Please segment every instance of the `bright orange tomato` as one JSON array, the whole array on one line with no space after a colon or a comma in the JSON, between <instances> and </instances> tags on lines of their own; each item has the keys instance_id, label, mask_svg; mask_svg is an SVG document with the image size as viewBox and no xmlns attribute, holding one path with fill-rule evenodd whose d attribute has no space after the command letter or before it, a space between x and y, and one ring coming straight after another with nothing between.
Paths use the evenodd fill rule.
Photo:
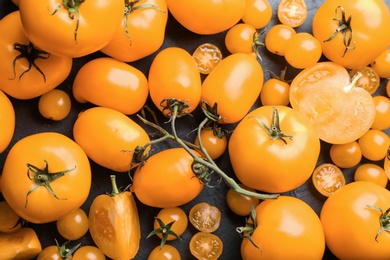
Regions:
<instances>
[{"instance_id":1,"label":"bright orange tomato","mask_svg":"<svg viewBox=\"0 0 390 260\"><path fill-rule=\"evenodd\" d=\"M187 1L167 0L168 9L176 20L187 29L195 33L205 35L216 34L226 30L235 24L241 19L245 12L246 5L246 1L228 0L209 0Z\"/></svg>"},{"instance_id":2,"label":"bright orange tomato","mask_svg":"<svg viewBox=\"0 0 390 260\"><path fill-rule=\"evenodd\" d=\"M72 247L68 247L68 242L69 244L70 240L60 245L57 240L55 240L56 244L57 245L50 245L45 247L39 254L37 258L37 260L59 260L63 259L72 260L73 258L73 253L79 248L81 244L80 243Z\"/></svg>"},{"instance_id":3,"label":"bright orange tomato","mask_svg":"<svg viewBox=\"0 0 390 260\"><path fill-rule=\"evenodd\" d=\"M163 43L168 16L167 4L165 0L144 0L142 1L125 1L125 12L122 23L116 31L112 40L100 50L102 52L116 59L127 62L132 62L150 55L158 50Z\"/></svg>"},{"instance_id":4,"label":"bright orange tomato","mask_svg":"<svg viewBox=\"0 0 390 260\"><path fill-rule=\"evenodd\" d=\"M97 51L110 42L121 23L124 11L124 1L90 1L76 0L72 1L50 0L45 0L41 1L37 4L27 0L20 0L19 6L23 27L28 37L32 43L41 49L55 55L71 57L80 57Z\"/></svg>"},{"instance_id":5,"label":"bright orange tomato","mask_svg":"<svg viewBox=\"0 0 390 260\"><path fill-rule=\"evenodd\" d=\"M20 11L14 11L3 18L0 22L0 38L2 39L0 43L0 55L2 58L0 65L0 89L12 97L19 99L31 99L41 95L56 87L66 79L70 73L72 65L72 59L67 57L60 57L56 55L47 53L47 52L38 48L26 37L20 16ZM43 9L47 12L46 8ZM51 34L46 32L47 35Z\"/></svg>"},{"instance_id":6,"label":"bright orange tomato","mask_svg":"<svg viewBox=\"0 0 390 260\"><path fill-rule=\"evenodd\" d=\"M38 107L40 114L44 117L51 120L58 121L65 119L69 114L71 110L71 100L68 94L64 90L58 89L52 89L44 94L39 98Z\"/></svg>"},{"instance_id":7,"label":"bright orange tomato","mask_svg":"<svg viewBox=\"0 0 390 260\"><path fill-rule=\"evenodd\" d=\"M269 29L265 36L265 45L268 51L269 51L280 56L284 56L285 54L285 50L288 42L296 33L295 29L290 26L282 24L276 24Z\"/></svg>"},{"instance_id":8,"label":"bright orange tomato","mask_svg":"<svg viewBox=\"0 0 390 260\"><path fill-rule=\"evenodd\" d=\"M216 45L209 43L203 43L196 48L192 55L198 67L200 73L205 74L209 74L214 68L222 59L222 54L220 50Z\"/></svg>"},{"instance_id":9,"label":"bright orange tomato","mask_svg":"<svg viewBox=\"0 0 390 260\"><path fill-rule=\"evenodd\" d=\"M68 240L75 240L79 239L83 236L88 232L89 222L88 217L84 210L82 208L78 208L66 215L56 221L56 226L57 230L62 237Z\"/></svg>"},{"instance_id":10,"label":"bright orange tomato","mask_svg":"<svg viewBox=\"0 0 390 260\"><path fill-rule=\"evenodd\" d=\"M131 167L131 163L135 148L144 145L150 141L148 134L143 128L130 118L124 114L114 109L102 107L93 107L81 112L74 124L73 129L74 140L80 145L91 160L102 166L117 172L128 172Z\"/></svg>"},{"instance_id":11,"label":"bright orange tomato","mask_svg":"<svg viewBox=\"0 0 390 260\"><path fill-rule=\"evenodd\" d=\"M283 69L280 76L277 76L272 73L272 78L266 80L263 86L260 94L260 98L262 105L274 105L272 106L282 105L287 106L289 103L289 93L290 85L289 81L285 80L284 77L287 69Z\"/></svg>"},{"instance_id":12,"label":"bright orange tomato","mask_svg":"<svg viewBox=\"0 0 390 260\"><path fill-rule=\"evenodd\" d=\"M7 148L11 141L14 134L15 126L15 113L13 105L8 97L4 92L0 91L0 125L2 125L2 129L0 132L0 153L1 153Z\"/></svg>"},{"instance_id":13,"label":"bright orange tomato","mask_svg":"<svg viewBox=\"0 0 390 260\"><path fill-rule=\"evenodd\" d=\"M371 127L371 128L380 130L384 130L390 127L390 119L389 121L390 115L390 98L389 98L385 96L378 95L373 97L373 98L375 105L375 112L376 110L374 121Z\"/></svg>"},{"instance_id":14,"label":"bright orange tomato","mask_svg":"<svg viewBox=\"0 0 390 260\"><path fill-rule=\"evenodd\" d=\"M231 188L230 187L228 191L226 194L226 202L229 208L236 214L240 216L249 216L251 211L251 207L253 206L254 208L258 205L260 201L258 198L252 197L238 193ZM244 188L247 190L252 191L256 191L253 189L251 189L242 184L239 184L239 186Z\"/></svg>"},{"instance_id":15,"label":"bright orange tomato","mask_svg":"<svg viewBox=\"0 0 390 260\"><path fill-rule=\"evenodd\" d=\"M358 165L362 158L362 152L359 145L358 145L357 141L353 141L348 143L342 144L332 144L330 150L330 157L334 164L342 168L350 168L355 166Z\"/></svg>"},{"instance_id":16,"label":"bright orange tomato","mask_svg":"<svg viewBox=\"0 0 390 260\"><path fill-rule=\"evenodd\" d=\"M386 174L384 168L376 164L370 163L364 163L357 167L355 172L354 175L354 180L357 181L370 181L375 183L385 188L387 184L389 179Z\"/></svg>"},{"instance_id":17,"label":"bright orange tomato","mask_svg":"<svg viewBox=\"0 0 390 260\"><path fill-rule=\"evenodd\" d=\"M355 69L351 70L351 77L355 77L359 72L362 76L357 80L356 85L356 86L361 87L365 89L371 94L375 93L380 85L380 79L379 74L371 67L368 66L357 69Z\"/></svg>"},{"instance_id":18,"label":"bright orange tomato","mask_svg":"<svg viewBox=\"0 0 390 260\"><path fill-rule=\"evenodd\" d=\"M267 26L270 21L272 17L273 12L272 7L270 4L268 0L246 0L246 6L244 14L241 18L243 22L252 26L257 29L263 28L263 27Z\"/></svg>"},{"instance_id":19,"label":"bright orange tomato","mask_svg":"<svg viewBox=\"0 0 390 260\"><path fill-rule=\"evenodd\" d=\"M242 119L247 114L258 98L262 88L264 79L263 70L258 61L248 54L238 53L229 55L221 61L206 78L202 84L202 88L201 99L208 103L211 107L216 103L218 107L218 113L222 118L219 123L228 124L235 123Z\"/></svg>"},{"instance_id":20,"label":"bright orange tomato","mask_svg":"<svg viewBox=\"0 0 390 260\"><path fill-rule=\"evenodd\" d=\"M148 236L155 234L160 238L162 238L161 245L162 246L166 244L164 242L174 240L178 238L186 231L188 224L188 218L184 210L179 207L170 207L166 208L161 208L154 220L153 225L154 230ZM166 227L171 224L172 223L171 227ZM160 220L163 224L161 227Z\"/></svg>"},{"instance_id":21,"label":"bright orange tomato","mask_svg":"<svg viewBox=\"0 0 390 260\"><path fill-rule=\"evenodd\" d=\"M102 253L100 249L94 246L81 246L74 252L72 260L106 260L106 256Z\"/></svg>"},{"instance_id":22,"label":"bright orange tomato","mask_svg":"<svg viewBox=\"0 0 390 260\"><path fill-rule=\"evenodd\" d=\"M337 165L329 163L322 163L315 168L312 174L312 181L314 186L319 193L327 197L331 196L333 194L345 185L346 181L342 171Z\"/></svg>"},{"instance_id":23,"label":"bright orange tomato","mask_svg":"<svg viewBox=\"0 0 390 260\"><path fill-rule=\"evenodd\" d=\"M373 69L378 73L379 77L384 78L389 78L390 76L390 49L387 49L384 51L370 64Z\"/></svg>"},{"instance_id":24,"label":"bright orange tomato","mask_svg":"<svg viewBox=\"0 0 390 260\"><path fill-rule=\"evenodd\" d=\"M34 223L45 223L55 221L78 208L83 204L88 197L91 185L91 170L89 160L83 149L75 142L63 134L52 132L44 132L23 137L13 145L6 158L3 169L1 182L2 188L2 193L5 199L18 215L27 221Z\"/></svg>"},{"instance_id":25,"label":"bright orange tomato","mask_svg":"<svg viewBox=\"0 0 390 260\"><path fill-rule=\"evenodd\" d=\"M181 260L181 257L179 252L176 248L171 245L167 244L164 244L162 247L158 246L153 249L150 253L148 257L148 260Z\"/></svg>"},{"instance_id":26,"label":"bright orange tomato","mask_svg":"<svg viewBox=\"0 0 390 260\"><path fill-rule=\"evenodd\" d=\"M279 21L283 24L293 27L293 28L298 27L303 24L306 20L308 15L308 11L307 6L305 2L305 0L281 0L279 3L277 10L277 14Z\"/></svg>"},{"instance_id":27,"label":"bright orange tomato","mask_svg":"<svg viewBox=\"0 0 390 260\"><path fill-rule=\"evenodd\" d=\"M201 130L200 135L200 139L203 147L207 152L211 159L216 159L219 157L226 151L227 147L227 138L225 134L220 130L221 131L210 129L205 128ZM198 135L195 139L194 144L198 146L200 145Z\"/></svg>"},{"instance_id":28,"label":"bright orange tomato","mask_svg":"<svg viewBox=\"0 0 390 260\"><path fill-rule=\"evenodd\" d=\"M363 135L358 139L358 143L362 152L362 155L366 158L373 161L378 161L383 159L386 157L388 150L389 145L390 147L390 137L384 132L380 130L374 129L370 129Z\"/></svg>"},{"instance_id":29,"label":"bright orange tomato","mask_svg":"<svg viewBox=\"0 0 390 260\"><path fill-rule=\"evenodd\" d=\"M42 251L42 247L39 239L35 231L31 228L26 228L18 229L18 231L11 233L0 233L0 259L33 259Z\"/></svg>"},{"instance_id":30,"label":"bright orange tomato","mask_svg":"<svg viewBox=\"0 0 390 260\"><path fill-rule=\"evenodd\" d=\"M89 102L99 106L111 108L128 115L137 113L144 105L148 96L148 81L145 75L138 69L128 64L109 57L100 57L92 60L83 65L77 72L73 84L73 93L74 97L78 102L83 103ZM92 74L96 76L91 77Z\"/></svg>"}]
</instances>

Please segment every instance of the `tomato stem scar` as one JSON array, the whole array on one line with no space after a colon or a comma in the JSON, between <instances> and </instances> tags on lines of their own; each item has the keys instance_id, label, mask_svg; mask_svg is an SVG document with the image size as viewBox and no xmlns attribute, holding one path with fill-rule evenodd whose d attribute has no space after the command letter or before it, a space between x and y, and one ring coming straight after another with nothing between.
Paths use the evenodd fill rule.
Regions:
<instances>
[{"instance_id":1,"label":"tomato stem scar","mask_svg":"<svg viewBox=\"0 0 390 260\"><path fill-rule=\"evenodd\" d=\"M377 233L375 237L375 241L378 242L378 237L383 231L390 232L390 218L389 214L390 212L390 208L388 209L387 209L384 213L382 209L376 206L368 205L365 206L372 209L374 209L380 212L379 220L380 224L380 228Z\"/></svg>"}]
</instances>

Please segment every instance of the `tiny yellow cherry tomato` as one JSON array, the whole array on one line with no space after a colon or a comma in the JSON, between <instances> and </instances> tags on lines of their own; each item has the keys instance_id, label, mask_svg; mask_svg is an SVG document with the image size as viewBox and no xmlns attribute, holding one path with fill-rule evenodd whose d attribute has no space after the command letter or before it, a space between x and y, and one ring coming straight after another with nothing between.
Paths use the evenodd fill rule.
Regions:
<instances>
[{"instance_id":1,"label":"tiny yellow cherry tomato","mask_svg":"<svg viewBox=\"0 0 390 260\"><path fill-rule=\"evenodd\" d=\"M265 45L268 51L269 51L280 56L284 56L287 43L296 32L295 29L290 26L282 24L277 24L273 26L269 29L269 30L265 36Z\"/></svg>"},{"instance_id":2,"label":"tiny yellow cherry tomato","mask_svg":"<svg viewBox=\"0 0 390 260\"><path fill-rule=\"evenodd\" d=\"M38 104L39 111L42 116L46 118L51 120L58 121L65 119L69 115L71 108L71 101L69 95L65 91L58 89L53 89L40 96Z\"/></svg>"},{"instance_id":3,"label":"tiny yellow cherry tomato","mask_svg":"<svg viewBox=\"0 0 390 260\"><path fill-rule=\"evenodd\" d=\"M244 23L249 24L255 28L258 29L265 27L270 21L272 17L272 12L273 14L272 7L268 0L246 0L246 8L244 14L241 19Z\"/></svg>"},{"instance_id":4,"label":"tiny yellow cherry tomato","mask_svg":"<svg viewBox=\"0 0 390 260\"><path fill-rule=\"evenodd\" d=\"M362 153L363 156L368 159L372 161L377 161L381 160L386 157L390 143L390 139L388 135L384 132L380 130L374 129L370 129L363 135L359 138L358 143L361 149Z\"/></svg>"},{"instance_id":5,"label":"tiny yellow cherry tomato","mask_svg":"<svg viewBox=\"0 0 390 260\"><path fill-rule=\"evenodd\" d=\"M357 181L370 181L375 183L385 188L388 182L388 178L383 167L380 166L372 163L364 163L366 164L361 164L356 170L354 174L354 180Z\"/></svg>"},{"instance_id":6,"label":"tiny yellow cherry tomato","mask_svg":"<svg viewBox=\"0 0 390 260\"><path fill-rule=\"evenodd\" d=\"M331 196L333 194L338 190L345 185L346 181L344 176L340 168L333 164L329 163L323 163L315 168L312 174L312 181L317 191L323 195L327 197Z\"/></svg>"},{"instance_id":7,"label":"tiny yellow cherry tomato","mask_svg":"<svg viewBox=\"0 0 390 260\"><path fill-rule=\"evenodd\" d=\"M357 141L352 141L352 142L341 144L332 144L331 148L330 149L330 157L334 164L341 168L350 168L355 166L361 161L362 157L362 152L359 145L358 145Z\"/></svg>"},{"instance_id":8,"label":"tiny yellow cherry tomato","mask_svg":"<svg viewBox=\"0 0 390 260\"><path fill-rule=\"evenodd\" d=\"M86 234L88 230L89 226L89 222L88 217L83 209L79 208L71 212L63 217L56 221L56 226L59 233L62 237L68 240L76 240L80 238Z\"/></svg>"}]
</instances>

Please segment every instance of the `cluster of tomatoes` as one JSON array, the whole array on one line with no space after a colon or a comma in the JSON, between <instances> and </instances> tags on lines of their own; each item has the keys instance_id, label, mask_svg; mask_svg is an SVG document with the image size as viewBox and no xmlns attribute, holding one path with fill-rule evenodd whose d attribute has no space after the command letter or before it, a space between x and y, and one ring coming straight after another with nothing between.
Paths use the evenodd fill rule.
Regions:
<instances>
[{"instance_id":1,"label":"cluster of tomatoes","mask_svg":"<svg viewBox=\"0 0 390 260\"><path fill-rule=\"evenodd\" d=\"M127 0L105 1L76 0L0 1L9 9L0 20L0 125L0 150L2 159L0 217L0 259L181 259L233 259L321 259L327 256L340 258L389 259L390 192L387 185L390 174L390 40L382 35L390 35L389 0L331 0L307 5L304 0L269 2L265 0L186 1L164 0Z\"/></svg>"}]
</instances>

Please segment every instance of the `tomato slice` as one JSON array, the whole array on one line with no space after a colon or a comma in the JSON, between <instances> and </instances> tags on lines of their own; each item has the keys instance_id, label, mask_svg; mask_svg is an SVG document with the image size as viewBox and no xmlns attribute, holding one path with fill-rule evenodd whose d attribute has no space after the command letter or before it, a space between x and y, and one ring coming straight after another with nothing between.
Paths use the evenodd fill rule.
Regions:
<instances>
[{"instance_id":1,"label":"tomato slice","mask_svg":"<svg viewBox=\"0 0 390 260\"><path fill-rule=\"evenodd\" d=\"M308 14L308 10L306 4L304 0L281 0L278 6L277 13L279 21L283 24L288 25L294 28L298 27L304 23L306 19Z\"/></svg>"},{"instance_id":2,"label":"tomato slice","mask_svg":"<svg viewBox=\"0 0 390 260\"><path fill-rule=\"evenodd\" d=\"M191 239L189 245L191 254L197 259L202 260L200 259L214 260L219 258L222 253L223 249L223 243L221 239L216 235L211 233L205 232L197 232Z\"/></svg>"},{"instance_id":3,"label":"tomato slice","mask_svg":"<svg viewBox=\"0 0 390 260\"><path fill-rule=\"evenodd\" d=\"M193 57L196 63L200 73L205 74L209 74L214 67L222 60L222 54L219 48L213 44L209 43L204 43L197 47L193 53Z\"/></svg>"},{"instance_id":4,"label":"tomato slice","mask_svg":"<svg viewBox=\"0 0 390 260\"><path fill-rule=\"evenodd\" d=\"M358 74L356 73L361 73L362 75L357 81L355 85L358 87L361 87L368 91L371 94L375 93L378 88L379 88L380 84L380 79L379 75L376 70L371 67L367 66L359 69L355 69L351 71L351 78L352 78Z\"/></svg>"},{"instance_id":5,"label":"tomato slice","mask_svg":"<svg viewBox=\"0 0 390 260\"><path fill-rule=\"evenodd\" d=\"M216 207L211 205L206 202L200 202L192 207L189 213L189 220L190 222L197 230L205 232L213 232L218 229L219 226L221 221L221 214L220 210Z\"/></svg>"},{"instance_id":6,"label":"tomato slice","mask_svg":"<svg viewBox=\"0 0 390 260\"><path fill-rule=\"evenodd\" d=\"M335 192L345 185L345 178L340 168L333 164L329 163L325 163L316 167L312 175L312 180L314 185L318 192L327 197L331 196Z\"/></svg>"}]
</instances>

